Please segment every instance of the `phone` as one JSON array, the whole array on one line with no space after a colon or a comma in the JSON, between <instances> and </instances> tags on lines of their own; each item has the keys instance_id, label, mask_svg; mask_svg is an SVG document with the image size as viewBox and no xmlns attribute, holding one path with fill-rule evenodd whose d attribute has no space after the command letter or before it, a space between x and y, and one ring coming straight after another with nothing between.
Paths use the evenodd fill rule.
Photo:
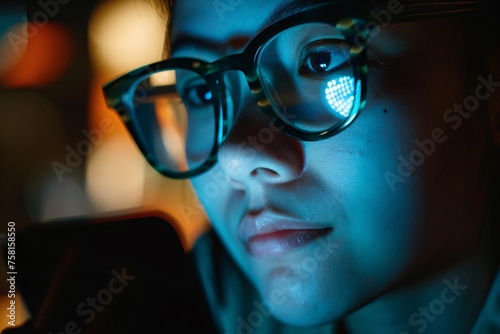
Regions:
<instances>
[{"instance_id":1,"label":"phone","mask_svg":"<svg viewBox=\"0 0 500 334\"><path fill-rule=\"evenodd\" d=\"M108 334L149 333L216 333L190 254L185 252L178 234L172 224L173 219L164 213L150 213L101 219L82 218L50 223L38 224L31 228L17 231L15 240L16 264L16 286L21 293L32 316L24 326L6 329L1 333L86 334L104 333ZM2 244L7 263L7 240L3 239Z\"/></svg>"}]
</instances>

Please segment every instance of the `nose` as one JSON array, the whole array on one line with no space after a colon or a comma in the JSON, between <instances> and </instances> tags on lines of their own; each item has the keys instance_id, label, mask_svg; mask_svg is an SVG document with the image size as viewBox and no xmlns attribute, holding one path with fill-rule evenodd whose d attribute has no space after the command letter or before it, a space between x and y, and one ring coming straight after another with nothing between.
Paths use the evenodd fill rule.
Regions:
<instances>
[{"instance_id":1,"label":"nose","mask_svg":"<svg viewBox=\"0 0 500 334\"><path fill-rule=\"evenodd\" d=\"M239 103L239 110L231 130L219 150L219 162L224 172L239 184L258 183L286 183L298 178L304 169L305 159L303 146L301 142L285 134L282 127L278 125L277 118L270 118L263 114L254 100L249 97Z\"/></svg>"}]
</instances>

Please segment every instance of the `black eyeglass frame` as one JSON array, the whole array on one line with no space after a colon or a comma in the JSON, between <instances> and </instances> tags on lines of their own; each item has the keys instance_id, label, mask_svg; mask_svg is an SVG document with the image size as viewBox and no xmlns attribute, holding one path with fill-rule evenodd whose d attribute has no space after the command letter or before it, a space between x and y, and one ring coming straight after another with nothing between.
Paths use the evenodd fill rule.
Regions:
<instances>
[{"instance_id":1,"label":"black eyeglass frame","mask_svg":"<svg viewBox=\"0 0 500 334\"><path fill-rule=\"evenodd\" d=\"M228 122L228 111L225 104L225 92L222 76L227 71L240 71L245 75L252 95L260 109L269 117L276 119L275 125L294 138L305 141L315 141L325 139L337 134L349 126L366 104L366 85L367 79L366 46L370 31L366 29L366 23L376 21L372 14L377 8L366 4L331 4L323 5L292 15L273 24L263 30L253 38L241 53L226 56L211 63L196 58L172 58L141 67L123 75L104 85L103 91L107 105L117 112L148 162L162 175L176 179L189 178L200 174L211 168L217 161L217 151L231 128ZM358 107L340 123L329 129L318 132L309 132L300 130L283 120L280 114L275 112L261 85L257 72L257 62L260 51L264 45L282 31L308 23L323 23L331 25L341 32L350 48L356 86L360 82L360 102ZM143 137L135 115L134 100L134 92L137 85L153 74L164 70L193 70L205 79L212 93L216 123L216 139L207 160L197 168L183 172L174 172L164 167L150 150ZM403 11L391 17L390 23L445 17L476 10L478 6L478 1L448 2L434 3L412 3L403 6Z\"/></svg>"}]
</instances>

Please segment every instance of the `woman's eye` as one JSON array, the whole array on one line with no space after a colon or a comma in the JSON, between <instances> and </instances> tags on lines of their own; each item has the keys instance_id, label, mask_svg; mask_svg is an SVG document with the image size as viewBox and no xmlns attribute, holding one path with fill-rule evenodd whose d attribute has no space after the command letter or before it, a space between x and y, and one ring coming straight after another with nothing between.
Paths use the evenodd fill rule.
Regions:
<instances>
[{"instance_id":1,"label":"woman's eye","mask_svg":"<svg viewBox=\"0 0 500 334\"><path fill-rule=\"evenodd\" d=\"M320 41L308 45L303 52L300 70L301 74L317 74L328 73L343 65L350 60L350 50L348 44L329 41Z\"/></svg>"},{"instance_id":2,"label":"woman's eye","mask_svg":"<svg viewBox=\"0 0 500 334\"><path fill-rule=\"evenodd\" d=\"M194 86L188 87L184 90L183 96L183 100L185 104L189 107L194 108L199 108L204 107L212 103L212 94L210 88L206 85L198 85Z\"/></svg>"}]
</instances>

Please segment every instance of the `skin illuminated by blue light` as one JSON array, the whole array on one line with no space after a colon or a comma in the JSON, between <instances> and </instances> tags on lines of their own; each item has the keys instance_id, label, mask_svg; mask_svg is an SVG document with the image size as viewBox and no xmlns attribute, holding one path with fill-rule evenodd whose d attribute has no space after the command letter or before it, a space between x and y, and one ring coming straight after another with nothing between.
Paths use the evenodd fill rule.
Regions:
<instances>
[{"instance_id":1,"label":"skin illuminated by blue light","mask_svg":"<svg viewBox=\"0 0 500 334\"><path fill-rule=\"evenodd\" d=\"M325 93L328 103L332 109L343 117L347 117L352 109L354 102L354 79L348 76L344 76L339 79L333 79L327 83L328 88L325 88Z\"/></svg>"}]
</instances>

